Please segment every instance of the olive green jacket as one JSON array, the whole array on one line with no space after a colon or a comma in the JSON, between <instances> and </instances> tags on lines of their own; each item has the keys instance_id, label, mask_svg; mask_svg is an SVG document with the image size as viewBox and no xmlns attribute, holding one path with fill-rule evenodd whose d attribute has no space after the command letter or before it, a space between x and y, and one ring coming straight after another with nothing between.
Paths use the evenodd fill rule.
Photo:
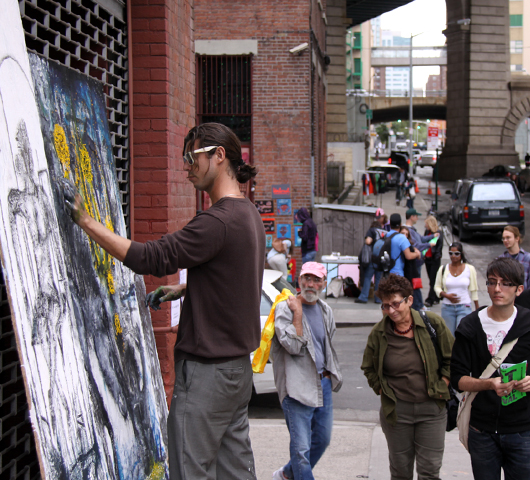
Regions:
<instances>
[{"instance_id":1,"label":"olive green jacket","mask_svg":"<svg viewBox=\"0 0 530 480\"><path fill-rule=\"evenodd\" d=\"M437 338L443 359L442 367L440 373L436 353L431 338L423 320L418 312L411 308L414 324L414 338L425 367L428 395L433 399L443 408L450 395L447 385L441 376L450 379L450 362L454 339L442 318L431 312L426 313L437 333ZM388 384L387 380L383 375L383 361L388 344L385 329L390 319L386 315L381 321L374 326L368 338L361 367L371 387L377 395L381 395L381 401L383 412L388 422L393 425L397 422L397 416L395 411L396 399L394 392Z\"/></svg>"}]
</instances>

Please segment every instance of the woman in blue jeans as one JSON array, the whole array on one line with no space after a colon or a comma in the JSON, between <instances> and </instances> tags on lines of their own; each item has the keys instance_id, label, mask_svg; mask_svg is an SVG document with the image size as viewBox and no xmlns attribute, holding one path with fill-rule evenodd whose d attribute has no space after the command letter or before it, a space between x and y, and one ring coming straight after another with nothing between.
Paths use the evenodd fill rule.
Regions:
<instances>
[{"instance_id":1,"label":"woman in blue jeans","mask_svg":"<svg viewBox=\"0 0 530 480\"><path fill-rule=\"evenodd\" d=\"M442 306L441 315L445 321L453 336L462 318L466 316L472 312L472 301L475 306L475 310L478 309L478 288L476 271L474 267L467 263L463 250L462 244L458 242L454 242L449 248L450 263L440 267L437 273L435 285L434 289L437 296L442 299Z\"/></svg>"}]
</instances>

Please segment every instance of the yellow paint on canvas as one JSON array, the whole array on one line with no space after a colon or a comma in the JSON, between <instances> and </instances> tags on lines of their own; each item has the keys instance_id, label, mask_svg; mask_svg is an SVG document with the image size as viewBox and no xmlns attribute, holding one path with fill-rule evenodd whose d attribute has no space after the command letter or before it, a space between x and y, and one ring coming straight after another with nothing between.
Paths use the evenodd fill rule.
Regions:
<instances>
[{"instance_id":1,"label":"yellow paint on canvas","mask_svg":"<svg viewBox=\"0 0 530 480\"><path fill-rule=\"evenodd\" d=\"M152 470L150 474L147 478L146 480L160 480L165 478L166 468L165 469L165 464L163 462L159 462L154 465Z\"/></svg>"},{"instance_id":2,"label":"yellow paint on canvas","mask_svg":"<svg viewBox=\"0 0 530 480\"><path fill-rule=\"evenodd\" d=\"M114 320L116 336L117 336L123 333L119 316L117 313L114 316Z\"/></svg>"},{"instance_id":3,"label":"yellow paint on canvas","mask_svg":"<svg viewBox=\"0 0 530 480\"><path fill-rule=\"evenodd\" d=\"M63 174L65 178L69 178L70 172L70 154L65 132L63 128L59 125L55 124L53 133L56 152L63 168Z\"/></svg>"}]
</instances>

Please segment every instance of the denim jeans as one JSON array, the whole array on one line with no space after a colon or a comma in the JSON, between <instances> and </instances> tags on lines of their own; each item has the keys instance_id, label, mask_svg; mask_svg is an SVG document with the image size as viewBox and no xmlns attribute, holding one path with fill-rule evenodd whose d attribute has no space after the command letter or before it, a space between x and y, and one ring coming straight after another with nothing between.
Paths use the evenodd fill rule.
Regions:
<instances>
[{"instance_id":1,"label":"denim jeans","mask_svg":"<svg viewBox=\"0 0 530 480\"><path fill-rule=\"evenodd\" d=\"M312 470L330 443L333 420L332 389L330 378L323 377L321 381L323 396L323 407L309 407L287 396L283 399L282 406L290 436L290 460L283 468L283 475L290 479L301 480L314 480Z\"/></svg>"},{"instance_id":2,"label":"denim jeans","mask_svg":"<svg viewBox=\"0 0 530 480\"><path fill-rule=\"evenodd\" d=\"M367 301L370 289L372 277L375 275L374 291L376 291L378 287L383 272L377 271L374 270L373 264L370 264L365 270L364 275L363 284L361 293L358 298L358 299L363 301ZM378 297L374 296L375 303L382 303Z\"/></svg>"},{"instance_id":3,"label":"denim jeans","mask_svg":"<svg viewBox=\"0 0 530 480\"><path fill-rule=\"evenodd\" d=\"M302 264L306 263L307 262L311 262L315 260L316 256L316 251L309 251L304 255L302 257Z\"/></svg>"},{"instance_id":4,"label":"denim jeans","mask_svg":"<svg viewBox=\"0 0 530 480\"><path fill-rule=\"evenodd\" d=\"M442 303L441 315L452 334L454 336L456 329L463 318L473 312L472 311L471 305L463 304L448 304Z\"/></svg>"},{"instance_id":5,"label":"denim jeans","mask_svg":"<svg viewBox=\"0 0 530 480\"><path fill-rule=\"evenodd\" d=\"M500 480L501 476L501 467L504 471L505 480L513 480L530 479L530 431L510 434L499 434L482 432L470 427L468 441L473 473L475 479L486 480Z\"/></svg>"},{"instance_id":6,"label":"denim jeans","mask_svg":"<svg viewBox=\"0 0 530 480\"><path fill-rule=\"evenodd\" d=\"M413 301L412 308L418 311L422 309L424 306L423 300L422 293L421 289L414 289L413 292Z\"/></svg>"}]
</instances>

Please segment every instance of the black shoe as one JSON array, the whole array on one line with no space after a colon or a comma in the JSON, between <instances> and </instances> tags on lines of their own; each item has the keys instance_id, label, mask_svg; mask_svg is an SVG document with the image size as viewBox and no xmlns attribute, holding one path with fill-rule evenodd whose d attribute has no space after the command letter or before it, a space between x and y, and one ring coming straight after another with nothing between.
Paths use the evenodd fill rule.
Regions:
<instances>
[{"instance_id":1,"label":"black shoe","mask_svg":"<svg viewBox=\"0 0 530 480\"><path fill-rule=\"evenodd\" d=\"M427 299L424 303L425 306L430 308L430 306L431 308L433 304L434 303L428 300Z\"/></svg>"},{"instance_id":2,"label":"black shoe","mask_svg":"<svg viewBox=\"0 0 530 480\"><path fill-rule=\"evenodd\" d=\"M367 303L367 301L359 299L358 297L354 302L354 303L365 304Z\"/></svg>"}]
</instances>

